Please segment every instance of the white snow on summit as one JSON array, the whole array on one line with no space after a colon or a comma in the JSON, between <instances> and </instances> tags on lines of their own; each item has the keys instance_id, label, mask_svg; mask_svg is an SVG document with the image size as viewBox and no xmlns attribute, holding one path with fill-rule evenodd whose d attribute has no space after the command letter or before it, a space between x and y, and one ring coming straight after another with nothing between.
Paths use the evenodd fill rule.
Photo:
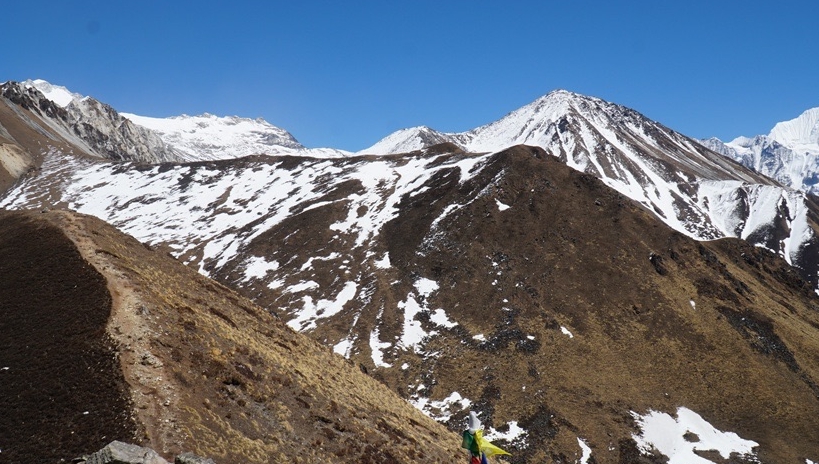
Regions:
<instances>
[{"instance_id":1,"label":"white snow on summit","mask_svg":"<svg viewBox=\"0 0 819 464\"><path fill-rule=\"evenodd\" d=\"M293 154L305 148L288 132L272 125L261 119L250 119L233 116L227 117L219 117L209 114L194 116L184 115L166 118L155 118L126 113L121 113L124 117L139 125L155 131L167 143L182 151L192 159L219 159L239 157L258 154L267 154L274 150L281 154Z\"/></svg>"},{"instance_id":2,"label":"white snow on summit","mask_svg":"<svg viewBox=\"0 0 819 464\"><path fill-rule=\"evenodd\" d=\"M73 100L80 100L84 98L82 95L69 91L66 87L54 85L42 79L36 79L34 80L27 80L22 83L24 87L29 88L33 87L40 91L45 97L63 108L67 107Z\"/></svg>"},{"instance_id":3,"label":"white snow on summit","mask_svg":"<svg viewBox=\"0 0 819 464\"><path fill-rule=\"evenodd\" d=\"M771 131L768 137L772 140L792 149L804 149L814 151L819 151L819 108L813 108L804 112L798 117L792 120L777 123Z\"/></svg>"},{"instance_id":4,"label":"white snow on summit","mask_svg":"<svg viewBox=\"0 0 819 464\"><path fill-rule=\"evenodd\" d=\"M707 147L781 183L788 187L813 193L819 193L819 108L811 108L794 119L777 123L768 135L758 135L754 137L738 137L728 143L715 138L700 141Z\"/></svg>"},{"instance_id":5,"label":"white snow on summit","mask_svg":"<svg viewBox=\"0 0 819 464\"><path fill-rule=\"evenodd\" d=\"M181 161L198 161L235 158L253 155L290 155L323 158L338 158L348 156L350 152L329 148L306 148L301 144L287 131L275 126L260 118L252 119L235 116L220 117L209 114L194 116L184 115L166 118L147 117L129 113L117 113L122 117L141 127L153 132L165 144L182 157ZM28 88L34 87L47 98L62 107L69 109L69 105L78 110L85 110L84 101L94 99L70 92L66 87L54 85L44 80L38 79L22 82Z\"/></svg>"},{"instance_id":6,"label":"white snow on summit","mask_svg":"<svg viewBox=\"0 0 819 464\"><path fill-rule=\"evenodd\" d=\"M198 116L184 115L166 118L155 118L126 113L121 114L138 125L154 131L169 145L184 153L191 160L210 160L236 158L253 155L290 155L323 158L338 158L348 156L349 152L328 148L306 148L301 144L287 131L275 126L260 118L254 119L231 116L221 117L206 113Z\"/></svg>"}]
</instances>

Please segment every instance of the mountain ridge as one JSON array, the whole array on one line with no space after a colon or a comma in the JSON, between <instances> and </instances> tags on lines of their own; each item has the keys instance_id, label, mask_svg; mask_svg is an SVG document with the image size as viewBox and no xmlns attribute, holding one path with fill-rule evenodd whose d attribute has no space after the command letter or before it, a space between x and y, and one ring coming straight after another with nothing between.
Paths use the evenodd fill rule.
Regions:
<instances>
[{"instance_id":1,"label":"mountain ridge","mask_svg":"<svg viewBox=\"0 0 819 464\"><path fill-rule=\"evenodd\" d=\"M819 286L819 240L815 233L816 205L803 194L791 190L732 159L726 150L689 138L647 118L634 110L596 98L558 89L510 113L498 120L465 132L446 134L423 126L397 131L360 153L384 154L394 150L421 149L429 143L448 141L469 152L495 152L519 143L538 146L552 152L572 168L595 175L611 187L646 206L673 228L698 240L711 240L723 237L740 237L774 250L803 272L805 278Z\"/></svg>"},{"instance_id":2,"label":"mountain ridge","mask_svg":"<svg viewBox=\"0 0 819 464\"><path fill-rule=\"evenodd\" d=\"M252 155L265 154L269 155L286 154L305 156L332 157L348 156L349 152L328 148L307 148L302 145L287 131L271 124L261 118L252 119L235 116L220 117L206 113L198 116L183 115L166 118L147 117L129 113L119 113L117 117L126 119L142 129L161 139L161 143L169 147L175 153L174 158L146 161L186 161L191 162L207 160L234 158ZM96 100L72 92L64 87L52 84L44 80L26 80L22 85L39 90L45 97L61 107L69 109L75 107L83 110ZM131 159L139 161L139 157Z\"/></svg>"},{"instance_id":3,"label":"mountain ridge","mask_svg":"<svg viewBox=\"0 0 819 464\"><path fill-rule=\"evenodd\" d=\"M20 343L0 345L3 357L0 428L3 432L2 462L52 462L72 459L118 438L148 445L167 458L188 450L213 457L217 462L321 462L327 459L370 463L414 459L444 463L459 459L459 437L428 418L347 361L312 340L288 329L282 322L225 287L202 276L165 255L152 250L95 218L65 211L1 211L3 262L0 277L2 323ZM45 301L32 319L25 306ZM28 359L33 346L50 355ZM30 273L48 277L48 285L30 277ZM88 351L101 345L96 358ZM41 260L30 260L31 256L47 256Z\"/></svg>"},{"instance_id":4,"label":"mountain ridge","mask_svg":"<svg viewBox=\"0 0 819 464\"><path fill-rule=\"evenodd\" d=\"M793 119L777 123L767 135L759 135L752 137L738 137L728 142L724 142L717 138L702 140L703 145L730 158L791 188L815 194L819 191L819 117L819 108L812 108Z\"/></svg>"}]
</instances>

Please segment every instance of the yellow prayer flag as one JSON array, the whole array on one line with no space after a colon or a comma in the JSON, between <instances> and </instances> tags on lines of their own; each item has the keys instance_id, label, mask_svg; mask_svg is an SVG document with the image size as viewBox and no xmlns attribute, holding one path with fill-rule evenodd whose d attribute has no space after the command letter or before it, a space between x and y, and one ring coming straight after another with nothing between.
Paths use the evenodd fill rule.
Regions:
<instances>
[{"instance_id":1,"label":"yellow prayer flag","mask_svg":"<svg viewBox=\"0 0 819 464\"><path fill-rule=\"evenodd\" d=\"M491 457L497 455L511 455L508 452L498 447L493 444L488 440L484 438L483 439L482 430L478 430L475 434L475 439L479 445L480 451L484 453L487 457Z\"/></svg>"}]
</instances>

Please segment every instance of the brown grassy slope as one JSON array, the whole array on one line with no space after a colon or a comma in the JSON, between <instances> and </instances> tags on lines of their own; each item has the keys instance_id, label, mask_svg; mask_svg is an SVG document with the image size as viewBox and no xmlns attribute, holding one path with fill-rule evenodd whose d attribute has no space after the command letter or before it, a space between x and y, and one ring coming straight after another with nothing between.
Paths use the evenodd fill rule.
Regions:
<instances>
[{"instance_id":1,"label":"brown grassy slope","mask_svg":"<svg viewBox=\"0 0 819 464\"><path fill-rule=\"evenodd\" d=\"M432 399L441 399L456 391L473 400L492 426L514 421L529 429L529 448L517 448L513 462L541 462L547 459L576 460L581 453L575 437L586 438L598 463L634 461L632 410L641 413L653 409L673 413L680 405L694 410L717 427L758 442L762 462L799 463L819 457L819 314L816 296L782 259L735 239L701 244L670 230L654 216L590 176L574 171L537 149L517 147L499 154L470 184L433 188L402 203L398 218L388 225L386 236L391 262L399 275L429 277L441 287L428 303L430 308L443 308L461 326L443 331L428 343L427 351L440 353L427 358L418 368L377 370L376 376L398 389L423 379ZM452 213L432 240L425 230L437 215L429 210L454 203L469 205ZM396 366L414 359L408 355L390 361ZM453 415L452 428L460 426L464 413ZM481 343L471 336L484 333L488 341ZM572 331L574 339L561 333L561 325ZM496 200L512 207L499 211ZM487 194L468 201L479 190Z\"/></svg>"},{"instance_id":2,"label":"brown grassy slope","mask_svg":"<svg viewBox=\"0 0 819 464\"><path fill-rule=\"evenodd\" d=\"M331 459L341 462L391 462L395 461L452 462L463 457L458 436L424 416L386 388L316 342L294 332L246 300L170 258L156 253L97 219L66 212L20 214L41 228L46 220L73 240L85 258L107 279L114 305L107 329L118 345L122 370L131 391L137 420L145 434L139 442L150 445L166 456L185 450L212 457L218 462L324 462Z\"/></svg>"},{"instance_id":3,"label":"brown grassy slope","mask_svg":"<svg viewBox=\"0 0 819 464\"><path fill-rule=\"evenodd\" d=\"M0 463L55 463L101 447L114 439L133 440L137 424L130 418L127 386L115 356L112 341L104 332L111 310L111 298L106 289L104 278L83 260L73 243L59 230L36 217L0 212Z\"/></svg>"}]
</instances>

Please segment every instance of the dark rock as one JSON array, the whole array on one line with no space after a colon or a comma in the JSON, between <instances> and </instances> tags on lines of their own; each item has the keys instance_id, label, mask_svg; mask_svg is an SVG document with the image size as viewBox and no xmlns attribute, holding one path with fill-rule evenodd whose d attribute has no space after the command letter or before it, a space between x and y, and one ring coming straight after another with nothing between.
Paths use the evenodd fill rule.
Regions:
<instances>
[{"instance_id":1,"label":"dark rock","mask_svg":"<svg viewBox=\"0 0 819 464\"><path fill-rule=\"evenodd\" d=\"M176 456L173 464L216 464L213 460L209 458L204 458L188 452Z\"/></svg>"},{"instance_id":2,"label":"dark rock","mask_svg":"<svg viewBox=\"0 0 819 464\"><path fill-rule=\"evenodd\" d=\"M117 441L113 441L101 450L89 456L84 464L170 464L152 449Z\"/></svg>"}]
</instances>

